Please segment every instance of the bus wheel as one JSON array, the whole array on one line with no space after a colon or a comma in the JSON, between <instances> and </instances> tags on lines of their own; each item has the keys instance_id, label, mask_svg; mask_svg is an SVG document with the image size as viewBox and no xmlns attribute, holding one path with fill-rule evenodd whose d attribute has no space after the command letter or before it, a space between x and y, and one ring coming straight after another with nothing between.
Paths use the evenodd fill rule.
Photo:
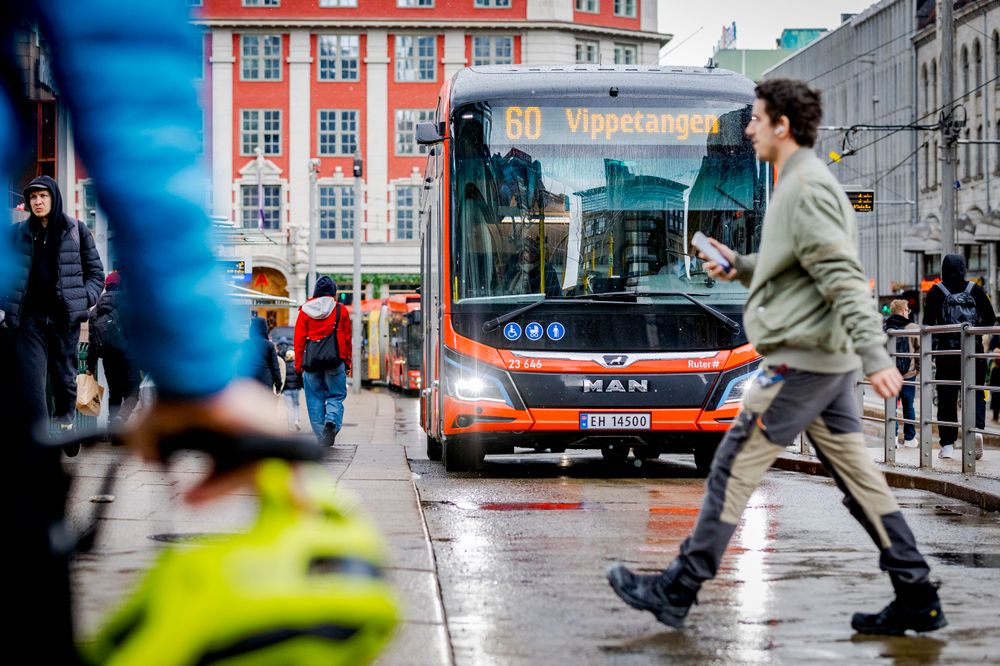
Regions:
<instances>
[{"instance_id":1,"label":"bus wheel","mask_svg":"<svg viewBox=\"0 0 1000 666\"><path fill-rule=\"evenodd\" d=\"M604 460L613 464L623 464L627 459L630 448L629 444L617 443L615 444L609 444L602 446L601 450Z\"/></svg>"},{"instance_id":2,"label":"bus wheel","mask_svg":"<svg viewBox=\"0 0 1000 666\"><path fill-rule=\"evenodd\" d=\"M454 440L443 445L443 456L446 471L467 471L479 469L484 459L485 452L482 446L477 442L465 441L458 441Z\"/></svg>"},{"instance_id":3,"label":"bus wheel","mask_svg":"<svg viewBox=\"0 0 1000 666\"><path fill-rule=\"evenodd\" d=\"M442 457L442 447L441 443L428 434L426 437L426 452L429 459L433 461L440 461Z\"/></svg>"},{"instance_id":4,"label":"bus wheel","mask_svg":"<svg viewBox=\"0 0 1000 666\"><path fill-rule=\"evenodd\" d=\"M698 473L703 476L707 476L710 470L713 459L717 448L722 438L718 440L699 442L694 451L694 458Z\"/></svg>"}]
</instances>

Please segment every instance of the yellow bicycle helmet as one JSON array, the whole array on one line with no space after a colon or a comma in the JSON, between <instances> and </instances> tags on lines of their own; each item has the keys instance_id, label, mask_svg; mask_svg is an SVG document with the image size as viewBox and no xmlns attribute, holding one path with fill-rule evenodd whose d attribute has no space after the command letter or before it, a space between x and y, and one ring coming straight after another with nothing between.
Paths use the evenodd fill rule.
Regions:
<instances>
[{"instance_id":1,"label":"yellow bicycle helmet","mask_svg":"<svg viewBox=\"0 0 1000 666\"><path fill-rule=\"evenodd\" d=\"M256 522L245 534L199 539L193 547L174 547L163 552L133 594L92 641L82 646L84 660L109 666L169 666L213 664L230 666L281 665L356 666L369 663L386 643L398 618L393 592L382 577L383 545L373 526L354 512L351 499L317 466L302 466L296 471L285 461L270 459L261 463L256 474L262 505Z\"/></svg>"}]
</instances>

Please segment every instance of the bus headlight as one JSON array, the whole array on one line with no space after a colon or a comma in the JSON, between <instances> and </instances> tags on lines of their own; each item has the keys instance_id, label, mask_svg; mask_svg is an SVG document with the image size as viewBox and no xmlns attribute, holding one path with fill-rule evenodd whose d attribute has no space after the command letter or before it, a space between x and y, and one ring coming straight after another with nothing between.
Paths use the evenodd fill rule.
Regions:
<instances>
[{"instance_id":1,"label":"bus headlight","mask_svg":"<svg viewBox=\"0 0 1000 666\"><path fill-rule=\"evenodd\" d=\"M454 385L455 391L455 397L464 400L490 400L506 403L499 386L490 381L486 381L479 377L465 377L455 381Z\"/></svg>"},{"instance_id":2,"label":"bus headlight","mask_svg":"<svg viewBox=\"0 0 1000 666\"><path fill-rule=\"evenodd\" d=\"M708 410L716 410L728 405L740 402L759 370L760 359L751 362L726 371L720 376L715 388L707 405Z\"/></svg>"},{"instance_id":3,"label":"bus headlight","mask_svg":"<svg viewBox=\"0 0 1000 666\"><path fill-rule=\"evenodd\" d=\"M457 399L467 401L487 401L501 403L515 408L514 389L504 371L447 349L444 354L445 368L444 376L446 393Z\"/></svg>"}]
</instances>

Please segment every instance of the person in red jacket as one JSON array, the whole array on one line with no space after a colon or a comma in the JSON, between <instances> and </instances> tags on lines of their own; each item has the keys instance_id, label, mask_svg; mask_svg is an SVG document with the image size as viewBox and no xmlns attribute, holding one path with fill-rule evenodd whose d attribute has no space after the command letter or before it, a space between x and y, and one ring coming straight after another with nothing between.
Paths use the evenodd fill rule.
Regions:
<instances>
[{"instance_id":1,"label":"person in red jacket","mask_svg":"<svg viewBox=\"0 0 1000 666\"><path fill-rule=\"evenodd\" d=\"M312 429L322 445L333 446L343 422L344 400L347 394L346 380L351 371L352 354L351 321L348 308L336 300L337 286L331 278L322 275L317 281L312 298L300 307L296 322L294 336L295 370L302 373L307 409ZM331 334L335 335L338 345L340 361L335 367L313 371L303 370L307 341L321 341Z\"/></svg>"}]
</instances>

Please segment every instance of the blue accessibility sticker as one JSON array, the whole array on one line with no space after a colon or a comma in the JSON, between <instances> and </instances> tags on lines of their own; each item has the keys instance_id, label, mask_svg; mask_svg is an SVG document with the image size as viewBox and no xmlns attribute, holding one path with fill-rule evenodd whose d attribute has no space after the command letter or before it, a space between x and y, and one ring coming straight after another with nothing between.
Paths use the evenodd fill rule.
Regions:
<instances>
[{"instance_id":1,"label":"blue accessibility sticker","mask_svg":"<svg viewBox=\"0 0 1000 666\"><path fill-rule=\"evenodd\" d=\"M536 341L542 338L544 331L542 325L536 322L530 322L525 328L525 337L532 341Z\"/></svg>"},{"instance_id":2,"label":"blue accessibility sticker","mask_svg":"<svg viewBox=\"0 0 1000 666\"><path fill-rule=\"evenodd\" d=\"M513 341L519 339L522 333L521 325L512 322L505 325L504 330L504 335L508 340Z\"/></svg>"},{"instance_id":3,"label":"blue accessibility sticker","mask_svg":"<svg viewBox=\"0 0 1000 666\"><path fill-rule=\"evenodd\" d=\"M579 417L580 421L580 429L588 429L588 413L580 413Z\"/></svg>"},{"instance_id":4,"label":"blue accessibility sticker","mask_svg":"<svg viewBox=\"0 0 1000 666\"><path fill-rule=\"evenodd\" d=\"M565 328L560 322L553 322L548 325L546 329L546 334L549 339L553 341L559 341L565 336Z\"/></svg>"}]
</instances>

